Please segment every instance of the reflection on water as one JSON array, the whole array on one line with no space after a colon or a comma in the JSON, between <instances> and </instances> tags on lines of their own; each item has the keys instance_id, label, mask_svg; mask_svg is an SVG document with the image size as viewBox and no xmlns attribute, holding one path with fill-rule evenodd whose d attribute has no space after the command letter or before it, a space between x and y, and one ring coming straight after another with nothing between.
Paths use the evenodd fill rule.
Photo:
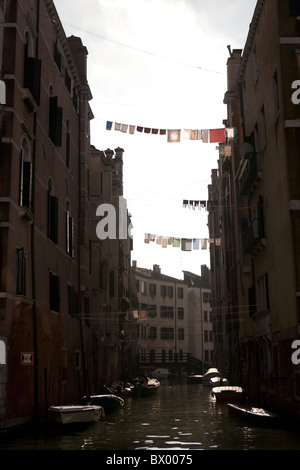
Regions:
<instances>
[{"instance_id":1,"label":"reflection on water","mask_svg":"<svg viewBox=\"0 0 300 470\"><path fill-rule=\"evenodd\" d=\"M290 429L249 427L245 423L229 415L225 403L217 403L211 398L210 389L201 385L181 384L170 385L163 382L157 394L149 397L126 399L124 406L112 414L108 415L99 422L85 428L73 430L49 425L33 435L22 436L12 440L0 442L0 449L33 450L133 450L147 449L154 450L160 449L187 450L213 449L224 450L246 450L257 449L270 450L281 449L300 450L300 433Z\"/></svg>"}]
</instances>

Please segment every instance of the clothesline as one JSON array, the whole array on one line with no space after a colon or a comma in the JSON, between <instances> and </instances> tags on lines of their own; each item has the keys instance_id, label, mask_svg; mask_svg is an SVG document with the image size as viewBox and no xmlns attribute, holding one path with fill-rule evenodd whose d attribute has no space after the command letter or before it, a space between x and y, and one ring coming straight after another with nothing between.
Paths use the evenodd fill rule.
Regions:
<instances>
[{"instance_id":1,"label":"clothesline","mask_svg":"<svg viewBox=\"0 0 300 470\"><path fill-rule=\"evenodd\" d=\"M106 130L109 131L113 130L134 135L136 132L148 134L166 136L168 143L176 143L181 142L181 140L201 141L205 143L223 143L228 142L231 140L235 140L236 136L236 128L203 129L168 129L154 128L118 123L110 121L106 121Z\"/></svg>"},{"instance_id":2,"label":"clothesline","mask_svg":"<svg viewBox=\"0 0 300 470\"><path fill-rule=\"evenodd\" d=\"M202 249L202 250L206 250L210 244L214 244L217 246L221 246L221 238L187 238L169 237L158 235L153 234L145 233L144 238L144 244L150 244L151 242L155 243L163 248L168 248L166 247L171 246L174 248L181 248L182 251L190 251Z\"/></svg>"}]
</instances>

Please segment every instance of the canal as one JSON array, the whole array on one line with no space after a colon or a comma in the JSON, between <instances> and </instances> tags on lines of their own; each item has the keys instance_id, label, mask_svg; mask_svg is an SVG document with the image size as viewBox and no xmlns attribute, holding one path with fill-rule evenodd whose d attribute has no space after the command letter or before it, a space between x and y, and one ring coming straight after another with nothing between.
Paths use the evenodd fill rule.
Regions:
<instances>
[{"instance_id":1,"label":"canal","mask_svg":"<svg viewBox=\"0 0 300 470\"><path fill-rule=\"evenodd\" d=\"M43 426L39 431L32 432L18 437L0 439L0 450L103 450L110 451L121 450L134 451L138 450L165 451L224 450L300 450L300 431L290 427L254 427L228 414L226 403L215 402L212 398L210 388L199 384L171 384L167 382L163 382L156 395L140 398L130 398L125 400L124 406L96 423L82 429L58 428L51 423Z\"/></svg>"}]
</instances>

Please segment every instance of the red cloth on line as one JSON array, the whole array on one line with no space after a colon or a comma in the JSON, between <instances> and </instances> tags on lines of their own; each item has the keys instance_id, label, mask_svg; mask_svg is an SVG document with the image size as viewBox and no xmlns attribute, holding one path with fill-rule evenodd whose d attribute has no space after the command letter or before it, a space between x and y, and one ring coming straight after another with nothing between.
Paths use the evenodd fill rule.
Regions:
<instances>
[{"instance_id":1,"label":"red cloth on line","mask_svg":"<svg viewBox=\"0 0 300 470\"><path fill-rule=\"evenodd\" d=\"M220 128L222 129L211 129L210 132L210 143L224 143L225 141L225 128Z\"/></svg>"}]
</instances>

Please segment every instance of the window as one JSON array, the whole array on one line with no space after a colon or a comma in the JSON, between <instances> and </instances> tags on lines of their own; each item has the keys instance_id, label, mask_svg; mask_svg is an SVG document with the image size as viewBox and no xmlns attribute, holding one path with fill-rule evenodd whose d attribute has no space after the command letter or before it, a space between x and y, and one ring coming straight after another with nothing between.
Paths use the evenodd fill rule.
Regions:
<instances>
[{"instance_id":1,"label":"window","mask_svg":"<svg viewBox=\"0 0 300 470\"><path fill-rule=\"evenodd\" d=\"M259 72L258 65L257 55L256 46L254 46L252 53L253 72L254 78L254 82L256 82L257 81Z\"/></svg>"},{"instance_id":2,"label":"window","mask_svg":"<svg viewBox=\"0 0 300 470\"><path fill-rule=\"evenodd\" d=\"M73 258L74 258L74 250L75 246L74 239L74 219L70 216L70 212L68 207L66 213L66 250L67 254Z\"/></svg>"},{"instance_id":3,"label":"window","mask_svg":"<svg viewBox=\"0 0 300 470\"><path fill-rule=\"evenodd\" d=\"M276 118L278 114L280 109L279 104L279 99L278 84L278 80L277 67L274 72L272 81L273 85L273 94L274 100L275 114Z\"/></svg>"},{"instance_id":4,"label":"window","mask_svg":"<svg viewBox=\"0 0 300 470\"><path fill-rule=\"evenodd\" d=\"M290 16L300 16L300 4L299 0L289 0L289 12Z\"/></svg>"},{"instance_id":5,"label":"window","mask_svg":"<svg viewBox=\"0 0 300 470\"><path fill-rule=\"evenodd\" d=\"M65 72L65 85L67 88L71 96L72 90L72 80L67 70Z\"/></svg>"},{"instance_id":6,"label":"window","mask_svg":"<svg viewBox=\"0 0 300 470\"><path fill-rule=\"evenodd\" d=\"M52 240L55 243L59 242L58 241L58 200L54 195L53 197L51 188L49 188L48 193L48 238Z\"/></svg>"},{"instance_id":7,"label":"window","mask_svg":"<svg viewBox=\"0 0 300 470\"><path fill-rule=\"evenodd\" d=\"M0 340L0 364L4 365L5 363L6 365L6 346L4 341Z\"/></svg>"},{"instance_id":8,"label":"window","mask_svg":"<svg viewBox=\"0 0 300 470\"><path fill-rule=\"evenodd\" d=\"M51 272L49 274L49 284L50 310L57 312L61 311L60 310L60 288L59 277Z\"/></svg>"},{"instance_id":9,"label":"window","mask_svg":"<svg viewBox=\"0 0 300 470\"><path fill-rule=\"evenodd\" d=\"M168 296L169 298L173 298L173 286L168 286Z\"/></svg>"},{"instance_id":10,"label":"window","mask_svg":"<svg viewBox=\"0 0 300 470\"><path fill-rule=\"evenodd\" d=\"M184 309L183 307L179 307L178 310L178 318L179 320L183 320L184 318Z\"/></svg>"},{"instance_id":11,"label":"window","mask_svg":"<svg viewBox=\"0 0 300 470\"><path fill-rule=\"evenodd\" d=\"M141 293L145 295L147 294L147 282L142 281L141 284Z\"/></svg>"},{"instance_id":12,"label":"window","mask_svg":"<svg viewBox=\"0 0 300 470\"><path fill-rule=\"evenodd\" d=\"M58 48L58 45L57 40L54 45L54 60L57 66L59 71L62 76L64 75L64 58L60 52Z\"/></svg>"},{"instance_id":13,"label":"window","mask_svg":"<svg viewBox=\"0 0 300 470\"><path fill-rule=\"evenodd\" d=\"M17 248L17 274L16 278L17 282L16 287L16 294L19 295L26 295L26 255L23 248L19 248L18 250Z\"/></svg>"},{"instance_id":14,"label":"window","mask_svg":"<svg viewBox=\"0 0 300 470\"><path fill-rule=\"evenodd\" d=\"M243 108L244 113L247 111L248 107L247 90L246 86L246 82L244 82L243 85L242 89L243 103L243 107L244 109Z\"/></svg>"},{"instance_id":15,"label":"window","mask_svg":"<svg viewBox=\"0 0 300 470\"><path fill-rule=\"evenodd\" d=\"M208 292L203 292L203 302L206 303L210 303L211 301L211 294Z\"/></svg>"},{"instance_id":16,"label":"window","mask_svg":"<svg viewBox=\"0 0 300 470\"><path fill-rule=\"evenodd\" d=\"M162 297L166 297L167 293L167 287L165 285L161 285L161 295Z\"/></svg>"},{"instance_id":17,"label":"window","mask_svg":"<svg viewBox=\"0 0 300 470\"><path fill-rule=\"evenodd\" d=\"M88 326L90 326L90 298L86 296L84 298L84 306L85 320L85 324Z\"/></svg>"},{"instance_id":18,"label":"window","mask_svg":"<svg viewBox=\"0 0 300 470\"><path fill-rule=\"evenodd\" d=\"M110 297L114 297L115 288L114 283L114 270L112 270L111 272L110 270L109 277L109 293Z\"/></svg>"},{"instance_id":19,"label":"window","mask_svg":"<svg viewBox=\"0 0 300 470\"><path fill-rule=\"evenodd\" d=\"M147 311L147 317L150 318L156 318L157 315L156 310L156 305L149 305Z\"/></svg>"},{"instance_id":20,"label":"window","mask_svg":"<svg viewBox=\"0 0 300 470\"><path fill-rule=\"evenodd\" d=\"M207 342L208 342L208 336L209 338L208 334L208 330L204 330L204 341Z\"/></svg>"},{"instance_id":21,"label":"window","mask_svg":"<svg viewBox=\"0 0 300 470\"><path fill-rule=\"evenodd\" d=\"M24 87L29 89L33 97L38 105L40 104L40 94L41 72L41 60L29 56L34 54L30 49L30 44L29 46L30 38L26 37L27 41L25 45L24 60Z\"/></svg>"},{"instance_id":22,"label":"window","mask_svg":"<svg viewBox=\"0 0 300 470\"><path fill-rule=\"evenodd\" d=\"M267 140L266 131L265 114L264 105L263 105L260 112L261 129L262 139L262 146L265 146Z\"/></svg>"},{"instance_id":23,"label":"window","mask_svg":"<svg viewBox=\"0 0 300 470\"><path fill-rule=\"evenodd\" d=\"M160 317L163 318L173 318L174 316L174 310L172 306L161 306L160 313Z\"/></svg>"},{"instance_id":24,"label":"window","mask_svg":"<svg viewBox=\"0 0 300 470\"><path fill-rule=\"evenodd\" d=\"M149 332L149 339L155 340L157 337L157 328L155 327L150 327Z\"/></svg>"},{"instance_id":25,"label":"window","mask_svg":"<svg viewBox=\"0 0 300 470\"><path fill-rule=\"evenodd\" d=\"M69 125L69 120L67 120L67 124L66 139L66 164L67 168L70 168L70 143L71 139Z\"/></svg>"},{"instance_id":26,"label":"window","mask_svg":"<svg viewBox=\"0 0 300 470\"><path fill-rule=\"evenodd\" d=\"M184 294L183 289L184 288L180 287L178 289L178 297L179 299L183 299Z\"/></svg>"},{"instance_id":27,"label":"window","mask_svg":"<svg viewBox=\"0 0 300 470\"><path fill-rule=\"evenodd\" d=\"M156 294L156 284L150 284L150 295L151 295L155 296Z\"/></svg>"},{"instance_id":28,"label":"window","mask_svg":"<svg viewBox=\"0 0 300 470\"><path fill-rule=\"evenodd\" d=\"M178 340L184 340L184 328L178 328Z\"/></svg>"},{"instance_id":29,"label":"window","mask_svg":"<svg viewBox=\"0 0 300 470\"><path fill-rule=\"evenodd\" d=\"M75 297L74 296L74 290L73 286L69 285L67 287L68 306L68 314L71 316L73 316L75 312L74 309L75 302L74 301Z\"/></svg>"},{"instance_id":30,"label":"window","mask_svg":"<svg viewBox=\"0 0 300 470\"><path fill-rule=\"evenodd\" d=\"M58 96L51 96L49 102L49 137L54 145L61 147L62 143L62 108L58 106Z\"/></svg>"},{"instance_id":31,"label":"window","mask_svg":"<svg viewBox=\"0 0 300 470\"><path fill-rule=\"evenodd\" d=\"M20 206L25 207L31 211L32 211L32 165L30 159L29 149L28 145L26 141L24 141L22 150L21 150L20 173Z\"/></svg>"},{"instance_id":32,"label":"window","mask_svg":"<svg viewBox=\"0 0 300 470\"><path fill-rule=\"evenodd\" d=\"M204 322L208 322L208 311L205 310L204 313Z\"/></svg>"},{"instance_id":33,"label":"window","mask_svg":"<svg viewBox=\"0 0 300 470\"><path fill-rule=\"evenodd\" d=\"M81 355L80 351L76 351L75 354L75 366L77 370L81 368Z\"/></svg>"},{"instance_id":34,"label":"window","mask_svg":"<svg viewBox=\"0 0 300 470\"><path fill-rule=\"evenodd\" d=\"M173 340L174 338L174 329L172 328L161 328L161 339L166 340Z\"/></svg>"},{"instance_id":35,"label":"window","mask_svg":"<svg viewBox=\"0 0 300 470\"><path fill-rule=\"evenodd\" d=\"M107 287L107 261L101 261L99 264L99 287L102 289L106 289Z\"/></svg>"},{"instance_id":36,"label":"window","mask_svg":"<svg viewBox=\"0 0 300 470\"><path fill-rule=\"evenodd\" d=\"M265 311L269 309L269 294L268 277L267 273L266 273L257 280L257 308L258 312L260 312Z\"/></svg>"}]
</instances>

